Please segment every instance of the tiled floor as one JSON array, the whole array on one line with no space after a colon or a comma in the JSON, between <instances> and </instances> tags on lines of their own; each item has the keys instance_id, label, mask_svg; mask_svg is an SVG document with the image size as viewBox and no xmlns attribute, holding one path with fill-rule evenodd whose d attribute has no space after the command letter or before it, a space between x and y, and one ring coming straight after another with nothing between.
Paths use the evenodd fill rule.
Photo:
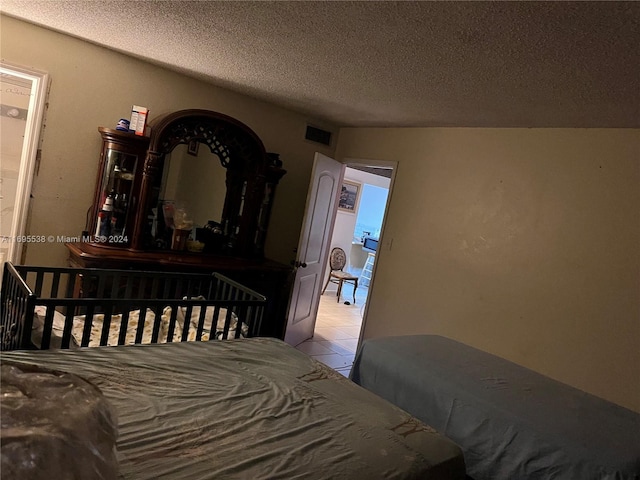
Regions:
<instances>
[{"instance_id":1,"label":"tiled floor","mask_svg":"<svg viewBox=\"0 0 640 480\"><path fill-rule=\"evenodd\" d=\"M347 377L350 372L356 351L365 303L368 291L366 287L359 287L356 293L356 305L353 304L352 287L348 285L343 288L343 295L340 302L336 302L336 290L327 290L324 295L321 295L314 336L296 347L299 350L311 356L317 360L333 368ZM344 305L345 300L350 301L351 305Z\"/></svg>"}]
</instances>

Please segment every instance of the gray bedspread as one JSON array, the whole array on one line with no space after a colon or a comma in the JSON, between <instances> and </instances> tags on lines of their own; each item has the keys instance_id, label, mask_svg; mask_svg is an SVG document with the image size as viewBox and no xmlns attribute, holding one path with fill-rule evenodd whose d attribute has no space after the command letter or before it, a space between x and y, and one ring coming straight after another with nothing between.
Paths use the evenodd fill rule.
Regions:
<instances>
[{"instance_id":1,"label":"gray bedspread","mask_svg":"<svg viewBox=\"0 0 640 480\"><path fill-rule=\"evenodd\" d=\"M587 480L594 479L640 480L640 415L624 408L556 381L510 362L455 341L439 336L423 335L371 339L364 342L357 355L351 376L355 382L378 394L429 424L461 446L463 450L468 474L476 480L546 479Z\"/></svg>"},{"instance_id":2,"label":"gray bedspread","mask_svg":"<svg viewBox=\"0 0 640 480\"><path fill-rule=\"evenodd\" d=\"M9 352L1 354L0 359L44 366L74 373L97 385L114 408L118 418L118 455L121 478L134 480L157 479L377 479L464 479L464 465L461 452L456 445L413 417L282 342L274 339L255 338L228 341L88 348L70 351Z\"/></svg>"}]
</instances>

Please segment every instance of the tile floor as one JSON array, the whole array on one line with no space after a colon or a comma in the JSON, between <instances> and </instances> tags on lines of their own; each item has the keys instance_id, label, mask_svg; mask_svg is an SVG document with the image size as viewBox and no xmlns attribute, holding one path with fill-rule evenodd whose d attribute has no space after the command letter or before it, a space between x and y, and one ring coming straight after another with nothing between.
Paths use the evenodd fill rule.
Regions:
<instances>
[{"instance_id":1,"label":"tile floor","mask_svg":"<svg viewBox=\"0 0 640 480\"><path fill-rule=\"evenodd\" d=\"M346 285L343 289L343 294L340 302L336 302L336 290L327 290L320 298L320 302L314 334L312 338L300 344L296 348L334 369L346 376L350 373L357 347L362 319L362 315L368 291L367 287L359 287L356 293L356 304L353 305L352 286ZM350 301L352 305L344 305L345 300Z\"/></svg>"}]
</instances>

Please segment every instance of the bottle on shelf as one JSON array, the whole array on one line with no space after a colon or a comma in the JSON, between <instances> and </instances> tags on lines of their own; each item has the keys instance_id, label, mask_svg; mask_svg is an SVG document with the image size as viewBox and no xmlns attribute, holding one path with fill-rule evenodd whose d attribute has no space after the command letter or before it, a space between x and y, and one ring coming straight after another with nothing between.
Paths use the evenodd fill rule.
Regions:
<instances>
[{"instance_id":1,"label":"bottle on shelf","mask_svg":"<svg viewBox=\"0 0 640 480\"><path fill-rule=\"evenodd\" d=\"M96 236L101 237L108 237L111 233L112 222L114 206L114 195L112 191L106 198L101 210L98 214L98 220L96 230Z\"/></svg>"},{"instance_id":2,"label":"bottle on shelf","mask_svg":"<svg viewBox=\"0 0 640 480\"><path fill-rule=\"evenodd\" d=\"M127 194L125 193L115 194L114 203L114 211L112 221L112 235L124 235L128 203Z\"/></svg>"},{"instance_id":3,"label":"bottle on shelf","mask_svg":"<svg viewBox=\"0 0 640 480\"><path fill-rule=\"evenodd\" d=\"M96 237L100 237L101 235L102 226L105 220L105 214L101 209L97 216L96 229L94 236Z\"/></svg>"}]
</instances>

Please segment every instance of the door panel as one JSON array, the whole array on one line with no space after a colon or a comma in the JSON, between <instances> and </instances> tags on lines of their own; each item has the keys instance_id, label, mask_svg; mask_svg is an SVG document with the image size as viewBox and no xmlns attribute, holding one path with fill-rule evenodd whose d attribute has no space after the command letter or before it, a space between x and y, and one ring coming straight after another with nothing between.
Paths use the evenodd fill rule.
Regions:
<instances>
[{"instance_id":1,"label":"door panel","mask_svg":"<svg viewBox=\"0 0 640 480\"><path fill-rule=\"evenodd\" d=\"M314 209L316 214L312 216L309 237L306 247L304 257L307 264L312 263L319 263L323 257L322 255L324 246L328 240L324 234L330 226L331 211L330 211L332 195L336 188L336 179L324 172L319 178L318 187L314 201Z\"/></svg>"},{"instance_id":2,"label":"door panel","mask_svg":"<svg viewBox=\"0 0 640 480\"><path fill-rule=\"evenodd\" d=\"M316 152L298 250L297 268L293 285L285 341L292 345L296 345L313 336L321 288L321 281L327 263L332 232L337 209L337 198L344 171L343 164Z\"/></svg>"},{"instance_id":3,"label":"door panel","mask_svg":"<svg viewBox=\"0 0 640 480\"><path fill-rule=\"evenodd\" d=\"M296 324L301 321L302 321L310 316L312 311L312 302L311 302L315 285L319 277L315 274L306 276L300 278L300 285L296 299L295 315L292 321L292 324Z\"/></svg>"}]
</instances>

